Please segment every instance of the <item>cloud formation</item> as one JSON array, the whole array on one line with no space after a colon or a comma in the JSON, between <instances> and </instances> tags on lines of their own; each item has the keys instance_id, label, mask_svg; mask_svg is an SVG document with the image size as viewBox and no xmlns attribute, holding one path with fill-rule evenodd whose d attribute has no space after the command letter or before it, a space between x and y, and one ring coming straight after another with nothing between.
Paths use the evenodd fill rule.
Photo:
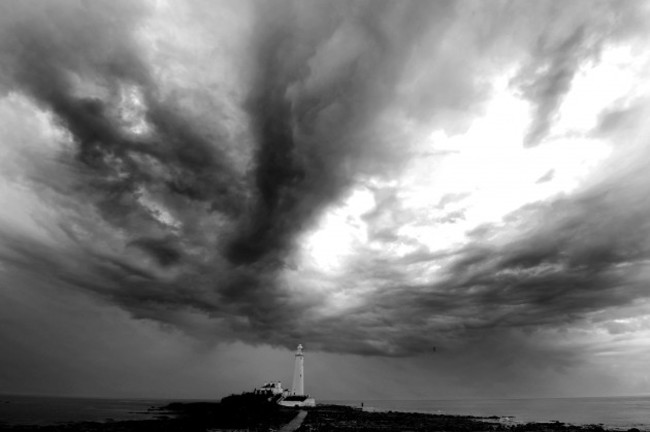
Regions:
<instances>
[{"instance_id":1,"label":"cloud formation","mask_svg":"<svg viewBox=\"0 0 650 432\"><path fill-rule=\"evenodd\" d=\"M620 52L648 41L640 19L647 12L636 2L571 3L506 4L469 2L261 2L176 4L172 2L61 2L8 2L0 15L0 71L3 160L2 197L10 204L0 216L0 260L4 266L49 276L67 287L96 295L140 319L154 320L202 339L290 347L303 340L313 349L342 353L403 356L430 352L433 345L447 352L520 347L532 359L542 348L559 368L576 360L577 352L557 346L527 343L524 335L571 331L587 323L622 332L608 320L621 308L647 303L648 221L645 128L641 121L645 100L632 89L616 88L592 108L571 109L602 71L624 64Z\"/></svg>"}]
</instances>

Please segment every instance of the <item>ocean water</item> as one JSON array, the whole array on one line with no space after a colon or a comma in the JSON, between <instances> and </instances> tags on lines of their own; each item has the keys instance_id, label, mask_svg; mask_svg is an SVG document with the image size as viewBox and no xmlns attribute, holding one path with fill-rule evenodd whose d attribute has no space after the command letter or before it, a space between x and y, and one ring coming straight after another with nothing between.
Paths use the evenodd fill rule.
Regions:
<instances>
[{"instance_id":1,"label":"ocean water","mask_svg":"<svg viewBox=\"0 0 650 432\"><path fill-rule=\"evenodd\" d=\"M21 425L46 425L62 423L85 421L103 422L109 420L142 420L154 418L164 413L149 410L150 408L164 406L172 401L165 400L82 398L23 396L0 395L0 424Z\"/></svg>"},{"instance_id":2,"label":"ocean water","mask_svg":"<svg viewBox=\"0 0 650 432\"><path fill-rule=\"evenodd\" d=\"M625 430L633 427L642 430L650 431L650 396L641 396L637 397L601 397L579 398L517 399L438 400L384 400L326 401L330 403L359 407L363 401L366 410L414 412L441 414L483 416L499 416L502 421L517 423L558 421L574 425L601 424L609 428Z\"/></svg>"},{"instance_id":3,"label":"ocean water","mask_svg":"<svg viewBox=\"0 0 650 432\"><path fill-rule=\"evenodd\" d=\"M634 427L644 431L650 431L650 396L632 397L557 398L551 399L495 399L447 400L318 400L317 403L329 403L359 407L363 401L366 410L414 412L441 414L485 416L499 416L503 421L517 423L558 421L570 424L601 424L609 428L624 430ZM0 395L0 423L13 424L30 424L43 425L81 421L134 420L151 419L164 413L149 409L168 404L174 400L148 399L62 398L58 397L14 396Z\"/></svg>"}]
</instances>

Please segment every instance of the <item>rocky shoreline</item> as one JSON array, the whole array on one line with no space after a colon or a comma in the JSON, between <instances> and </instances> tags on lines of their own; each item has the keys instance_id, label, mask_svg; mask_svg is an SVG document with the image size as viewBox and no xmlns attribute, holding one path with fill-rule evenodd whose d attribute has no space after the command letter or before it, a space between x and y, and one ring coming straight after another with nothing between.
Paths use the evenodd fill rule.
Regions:
<instances>
[{"instance_id":1,"label":"rocky shoreline","mask_svg":"<svg viewBox=\"0 0 650 432\"><path fill-rule=\"evenodd\" d=\"M298 411L294 409L281 407L253 395L239 395L225 398L219 403L173 403L156 409L159 415L156 419L96 422L78 422L45 426L0 424L0 432L213 432L242 430L263 432L278 431L295 417ZM578 426L555 422L547 423L505 424L498 422L496 418L397 412L370 412L351 407L336 405L320 405L313 408L306 408L307 416L296 432L370 432L403 431L419 432L430 431L465 432L475 431L496 432L608 432L600 425L586 425ZM641 432L631 428L628 432Z\"/></svg>"},{"instance_id":2,"label":"rocky shoreline","mask_svg":"<svg viewBox=\"0 0 650 432\"><path fill-rule=\"evenodd\" d=\"M434 431L463 432L477 431L522 432L532 431L537 432L604 432L609 431L600 425L570 425L559 422L516 424L503 424L498 422L498 417L481 417L449 415L397 412L393 411L383 412L367 412L356 408L332 405L326 406L322 405L310 410L298 432L326 432L330 431L345 432L411 431L415 432ZM629 432L641 432L636 429L630 429Z\"/></svg>"}]
</instances>

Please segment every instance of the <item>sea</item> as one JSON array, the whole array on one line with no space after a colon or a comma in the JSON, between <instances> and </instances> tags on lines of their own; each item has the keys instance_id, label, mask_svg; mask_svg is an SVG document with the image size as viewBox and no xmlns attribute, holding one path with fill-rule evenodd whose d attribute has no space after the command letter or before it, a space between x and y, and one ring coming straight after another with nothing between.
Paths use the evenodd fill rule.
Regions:
<instances>
[{"instance_id":1,"label":"sea","mask_svg":"<svg viewBox=\"0 0 650 432\"><path fill-rule=\"evenodd\" d=\"M550 398L542 399L480 399L458 400L321 400L317 402L360 407L367 411L394 411L457 415L469 415L481 417L495 417L494 421L510 424L555 421L575 425L600 424L610 429L627 430L633 427L643 431L650 431L650 395L629 397ZM141 420L154 418L162 414L156 409L174 401L161 399L114 399L0 395L0 424L19 425L48 425L84 421L98 421Z\"/></svg>"},{"instance_id":2,"label":"sea","mask_svg":"<svg viewBox=\"0 0 650 432\"><path fill-rule=\"evenodd\" d=\"M549 398L537 399L480 399L458 400L390 400L318 401L322 403L328 403L358 407L363 403L363 409L369 411L393 411L456 415L468 415L482 417L496 417L495 421L510 424L537 422L559 422L575 425L602 425L607 428L618 430L626 430L634 428L644 431L650 431L650 396L630 396L624 397Z\"/></svg>"},{"instance_id":3,"label":"sea","mask_svg":"<svg viewBox=\"0 0 650 432\"><path fill-rule=\"evenodd\" d=\"M172 400L150 399L119 399L31 396L0 395L0 424L17 425L37 425L42 426L86 421L99 422L126 420L143 420L157 418L165 413L155 409L173 402Z\"/></svg>"}]
</instances>

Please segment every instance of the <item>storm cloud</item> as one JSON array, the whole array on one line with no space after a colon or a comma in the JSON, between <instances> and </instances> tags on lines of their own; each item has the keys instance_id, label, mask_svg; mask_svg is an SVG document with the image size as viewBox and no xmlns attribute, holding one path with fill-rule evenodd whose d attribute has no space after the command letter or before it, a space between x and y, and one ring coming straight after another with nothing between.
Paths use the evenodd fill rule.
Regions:
<instances>
[{"instance_id":1,"label":"storm cloud","mask_svg":"<svg viewBox=\"0 0 650 432\"><path fill-rule=\"evenodd\" d=\"M2 194L0 257L7 285L16 271L57 280L52 289L87 293L140 319L155 321L202 340L289 348L304 340L311 350L381 356L409 356L437 351L463 365L486 351L518 350L531 367L562 369L580 361L580 352L551 343L552 336L589 326L624 331L612 323L619 311L640 308L629 320L640 319L648 299L647 262L650 257L647 129L642 122L646 98L630 102L614 94L593 116L593 123L563 124L582 79L617 47L647 43L640 2L556 3L373 1L305 2L90 2L63 0L52 2L4 2L0 8L0 90ZM509 374L508 360L496 353L487 367ZM501 91L509 114L493 114ZM542 160L533 170L516 165ZM568 142L578 135L590 144Z\"/></svg>"}]
</instances>

